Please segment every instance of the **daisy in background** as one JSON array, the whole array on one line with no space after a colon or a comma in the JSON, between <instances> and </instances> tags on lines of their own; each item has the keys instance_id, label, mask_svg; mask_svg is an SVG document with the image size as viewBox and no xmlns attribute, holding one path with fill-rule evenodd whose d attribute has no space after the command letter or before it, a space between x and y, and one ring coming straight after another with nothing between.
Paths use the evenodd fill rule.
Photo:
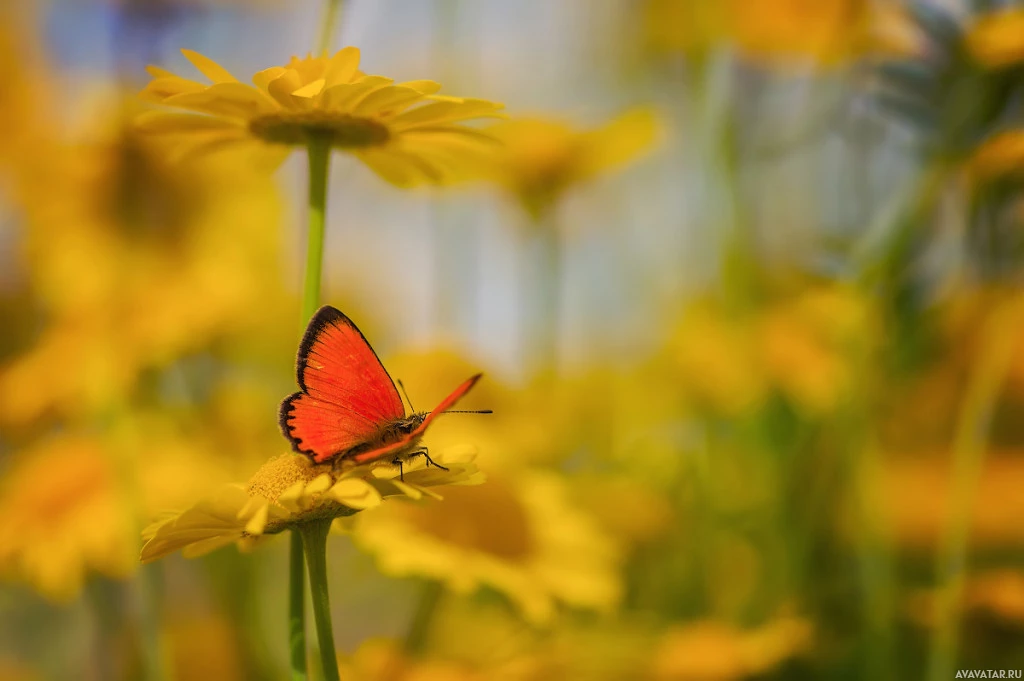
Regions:
<instances>
[{"instance_id":1,"label":"daisy in background","mask_svg":"<svg viewBox=\"0 0 1024 681\"><path fill-rule=\"evenodd\" d=\"M568 488L560 477L540 471L520 471L489 472L487 487L451 489L444 504L428 505L393 504L361 519L353 532L356 544L376 557L381 572L396 577L421 577L443 585L455 593L469 594L486 586L506 596L526 620L538 625L551 622L561 605L605 613L615 610L622 596L620 575L621 551L590 517L571 505Z\"/></svg>"},{"instance_id":2,"label":"daisy in background","mask_svg":"<svg viewBox=\"0 0 1024 681\"><path fill-rule=\"evenodd\" d=\"M652 149L659 135L658 121L653 111L645 108L634 108L598 127L584 130L557 118L522 118L498 123L487 128L487 132L502 142L501 152L493 157L492 176L514 198L534 221L540 223L570 189L625 166Z\"/></svg>"},{"instance_id":3,"label":"daisy in background","mask_svg":"<svg viewBox=\"0 0 1024 681\"><path fill-rule=\"evenodd\" d=\"M426 184L444 184L464 177L496 145L488 134L464 124L473 119L499 116L504 105L486 100L439 95L441 85L428 79L396 83L392 79L359 71L360 50L348 46L330 57L294 57L284 66L274 66L255 74L252 86L241 82L214 61L188 49L182 52L211 83L205 84L181 77L156 66L148 67L153 79L140 95L146 100L191 113L149 112L139 119L140 128L173 142L178 154L204 153L231 147L257 150L273 164L281 163L295 146L305 147L315 142L354 154L387 182L403 187Z\"/></svg>"},{"instance_id":4,"label":"daisy in background","mask_svg":"<svg viewBox=\"0 0 1024 681\"><path fill-rule=\"evenodd\" d=\"M500 151L488 158L481 174L498 183L526 214L523 271L519 277L524 289L521 296L524 363L529 364L536 375L546 374L556 367L558 352L558 328L562 316L561 289L563 249L558 207L568 193L579 186L629 164L654 147L659 135L659 124L653 110L637 107L597 128L582 130L558 118L523 118L498 123L487 128L487 132L501 141Z\"/></svg>"}]
</instances>

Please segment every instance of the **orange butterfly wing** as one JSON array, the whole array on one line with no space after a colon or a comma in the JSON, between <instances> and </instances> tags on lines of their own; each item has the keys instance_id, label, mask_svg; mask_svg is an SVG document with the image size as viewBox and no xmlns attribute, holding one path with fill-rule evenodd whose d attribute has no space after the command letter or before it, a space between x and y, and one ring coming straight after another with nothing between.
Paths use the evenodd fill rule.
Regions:
<instances>
[{"instance_id":1,"label":"orange butterfly wing","mask_svg":"<svg viewBox=\"0 0 1024 681\"><path fill-rule=\"evenodd\" d=\"M324 306L313 316L300 344L297 362L297 379L301 389L284 400L280 409L279 420L282 431L297 452L310 455L315 462L321 463L346 450L370 440L377 436L382 425L405 417L404 406L394 384L366 339L349 318L333 307Z\"/></svg>"},{"instance_id":2,"label":"orange butterfly wing","mask_svg":"<svg viewBox=\"0 0 1024 681\"><path fill-rule=\"evenodd\" d=\"M422 437L426 429L435 418L455 405L477 382L483 374L476 374L461 384L433 410L428 414L416 429L399 440L382 447L357 454L351 457L357 463L364 463L398 453Z\"/></svg>"}]
</instances>

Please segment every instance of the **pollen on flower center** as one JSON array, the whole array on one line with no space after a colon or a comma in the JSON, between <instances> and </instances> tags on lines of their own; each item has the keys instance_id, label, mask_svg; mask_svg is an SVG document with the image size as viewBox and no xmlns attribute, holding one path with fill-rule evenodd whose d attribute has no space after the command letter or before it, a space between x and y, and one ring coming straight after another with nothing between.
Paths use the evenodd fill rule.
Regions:
<instances>
[{"instance_id":1,"label":"pollen on flower center","mask_svg":"<svg viewBox=\"0 0 1024 681\"><path fill-rule=\"evenodd\" d=\"M314 465L307 457L286 454L270 460L259 469L250 480L247 486L247 493L251 496L259 495L271 501L276 502L282 493L297 482L309 483L325 472L324 467Z\"/></svg>"},{"instance_id":2,"label":"pollen on flower center","mask_svg":"<svg viewBox=\"0 0 1024 681\"><path fill-rule=\"evenodd\" d=\"M389 140L390 134L386 126L374 120L323 111L284 111L255 117L248 123L251 134L270 143L293 145L305 145L312 139L320 139L328 141L331 147L352 148L379 146L385 144Z\"/></svg>"}]
</instances>

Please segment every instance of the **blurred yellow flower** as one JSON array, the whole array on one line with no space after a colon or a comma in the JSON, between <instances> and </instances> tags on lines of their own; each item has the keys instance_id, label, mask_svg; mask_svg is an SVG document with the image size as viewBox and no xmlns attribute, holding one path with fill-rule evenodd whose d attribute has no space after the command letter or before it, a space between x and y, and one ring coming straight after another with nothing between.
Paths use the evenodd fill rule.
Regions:
<instances>
[{"instance_id":1,"label":"blurred yellow flower","mask_svg":"<svg viewBox=\"0 0 1024 681\"><path fill-rule=\"evenodd\" d=\"M1024 574L1018 569L994 568L967 575L965 579L962 599L959 604L960 616L968 622L970 628L984 631L983 627L995 625L1015 629L1024 629ZM937 625L938 606L941 593L935 589L922 589L910 593L906 600L905 609L911 620L924 627L933 627Z\"/></svg>"},{"instance_id":2,"label":"blurred yellow flower","mask_svg":"<svg viewBox=\"0 0 1024 681\"><path fill-rule=\"evenodd\" d=\"M538 472L521 472L513 476L490 475L486 488L452 490L446 497L446 503L435 505L395 504L360 520L353 533L356 544L376 556L381 571L392 576L418 576L441 581L456 593L469 593L485 585L502 593L510 599L530 622L545 623L555 615L556 603L607 612L616 607L621 595L618 548L588 517L571 506L562 479Z\"/></svg>"},{"instance_id":3,"label":"blurred yellow flower","mask_svg":"<svg viewBox=\"0 0 1024 681\"><path fill-rule=\"evenodd\" d=\"M45 92L50 76L39 65L39 44L29 38L33 33L31 24L35 23L34 8L28 3L6 3L0 10L0 68L8 74L4 87L0 89L0 129L6 131L0 140L0 164L13 163L23 163L39 150L33 146L45 129L45 121L41 120L40 111L45 109Z\"/></svg>"},{"instance_id":4,"label":"blurred yellow flower","mask_svg":"<svg viewBox=\"0 0 1024 681\"><path fill-rule=\"evenodd\" d=\"M820 414L833 410L852 385L859 359L878 335L871 309L866 300L850 289L838 287L808 289L792 299L780 303L765 312L760 323L760 351L765 372L776 385L795 403L811 414Z\"/></svg>"},{"instance_id":5,"label":"blurred yellow flower","mask_svg":"<svg viewBox=\"0 0 1024 681\"><path fill-rule=\"evenodd\" d=\"M755 359L753 326L749 321L726 317L713 301L698 301L688 309L670 344L671 360L681 377L684 390L693 403L729 414L735 414L754 408L767 397L767 381L764 370Z\"/></svg>"},{"instance_id":6,"label":"blurred yellow flower","mask_svg":"<svg viewBox=\"0 0 1024 681\"><path fill-rule=\"evenodd\" d=\"M950 488L952 484L949 461L933 456L919 456L914 458L900 457L886 462L879 481L883 516L894 539L905 547L927 550L937 545L944 533L952 513ZM970 540L973 547L1019 546L1024 536L1019 520L1024 516L1024 496L1018 492L1024 488L1024 459L1019 452L1003 452L987 455L978 483L977 498L984 501L975 504L970 515Z\"/></svg>"},{"instance_id":7,"label":"blurred yellow flower","mask_svg":"<svg viewBox=\"0 0 1024 681\"><path fill-rule=\"evenodd\" d=\"M965 38L967 49L978 63L988 68L1002 68L1012 66L1024 60L1024 7L1005 8L980 16L967 31Z\"/></svg>"},{"instance_id":8,"label":"blurred yellow flower","mask_svg":"<svg viewBox=\"0 0 1024 681\"><path fill-rule=\"evenodd\" d=\"M164 619L162 635L168 651L170 666L173 671L171 678L183 681L199 681L203 679L216 679L220 681L243 681L246 677L245 670L239 645L239 635L226 620L216 614L171 610Z\"/></svg>"},{"instance_id":9,"label":"blurred yellow flower","mask_svg":"<svg viewBox=\"0 0 1024 681\"><path fill-rule=\"evenodd\" d=\"M967 164L966 169L971 179L977 182L1000 179L1008 175L1024 173L1024 130L1012 129L996 133L984 141L974 150L970 159Z\"/></svg>"},{"instance_id":10,"label":"blurred yellow flower","mask_svg":"<svg viewBox=\"0 0 1024 681\"><path fill-rule=\"evenodd\" d=\"M497 677L488 673L475 670L466 665L453 662L416 660L406 655L399 644L385 639L373 639L363 642L354 653L339 660L339 669L341 678L353 681L483 681ZM505 674L496 678L511 680Z\"/></svg>"},{"instance_id":11,"label":"blurred yellow flower","mask_svg":"<svg viewBox=\"0 0 1024 681\"><path fill-rule=\"evenodd\" d=\"M744 630L723 622L705 621L676 626L665 635L653 660L651 678L657 681L726 681L764 675L788 659L810 650L813 643L814 631L810 622L795 616L781 616L755 629Z\"/></svg>"},{"instance_id":12,"label":"blurred yellow flower","mask_svg":"<svg viewBox=\"0 0 1024 681\"><path fill-rule=\"evenodd\" d=\"M1012 569L997 569L983 572L970 578L965 586L964 605L966 609L990 614L1006 622L1011 622L1020 627L1024 627L1024 572Z\"/></svg>"},{"instance_id":13,"label":"blurred yellow flower","mask_svg":"<svg viewBox=\"0 0 1024 681\"><path fill-rule=\"evenodd\" d=\"M82 142L53 146L25 172L25 234L22 246L32 293L44 313L45 324L32 343L0 368L0 423L25 425L45 416L71 416L94 413L129 394L142 370L157 369L230 334L240 334L284 296L271 273L279 268L278 200L270 179L246 169L206 160L180 165L167 164L150 141L124 130L89 131Z\"/></svg>"},{"instance_id":14,"label":"blurred yellow flower","mask_svg":"<svg viewBox=\"0 0 1024 681\"><path fill-rule=\"evenodd\" d=\"M686 0L648 0L644 13L644 28L648 45L655 51L700 54L722 44L733 44L743 57L772 64L800 61L809 61L825 65L837 64L862 53L871 46L880 17L874 3L867 0L731 0L709 3Z\"/></svg>"},{"instance_id":15,"label":"blurred yellow flower","mask_svg":"<svg viewBox=\"0 0 1024 681\"><path fill-rule=\"evenodd\" d=\"M4 520L0 527L0 571L5 577L26 581L46 597L67 602L77 596L90 571L116 578L127 577L135 568L133 521L118 487L117 475L99 442L84 437L62 436L44 441L20 453L12 468L5 473L0 490L0 515Z\"/></svg>"},{"instance_id":16,"label":"blurred yellow flower","mask_svg":"<svg viewBox=\"0 0 1024 681\"><path fill-rule=\"evenodd\" d=\"M659 128L654 112L643 107L626 112L601 127L585 131L576 130L568 123L553 119L531 118L515 119L490 126L487 130L503 143L502 152L494 157L496 179L520 202L530 215L536 218L548 211L569 188L633 161L654 145Z\"/></svg>"},{"instance_id":17,"label":"blurred yellow flower","mask_svg":"<svg viewBox=\"0 0 1024 681\"><path fill-rule=\"evenodd\" d=\"M434 81L420 80L395 84L392 79L359 71L360 50L348 46L331 57L292 57L288 64L263 70L252 77L255 87L241 83L215 61L187 49L182 52L212 84L207 85L187 79L155 66L148 67L153 79L142 93L143 99L196 113L149 112L140 117L139 127L173 142L183 155L229 148L245 148L279 162L295 147L319 140L358 157L382 178L398 186L445 183L460 178L481 155L493 151L494 143L486 134L463 124L469 120L497 116L503 105L486 100L436 95L441 86Z\"/></svg>"},{"instance_id":18,"label":"blurred yellow flower","mask_svg":"<svg viewBox=\"0 0 1024 681\"><path fill-rule=\"evenodd\" d=\"M773 390L777 390L808 415L819 415L833 410L852 386L856 361L870 351L878 333L874 313L868 302L852 290L840 286L812 287L767 304L762 309L729 311L719 302L712 300L696 301L687 312L670 347L686 393L698 405L733 415L759 407Z\"/></svg>"},{"instance_id":19,"label":"blurred yellow flower","mask_svg":"<svg viewBox=\"0 0 1024 681\"><path fill-rule=\"evenodd\" d=\"M380 462L352 467L333 468L330 464L315 465L306 456L287 454L272 459L262 466L246 485L229 485L184 511L165 516L145 529L141 559L145 563L164 557L180 549L185 557L195 557L235 542L249 544L256 539L291 529L307 521L349 516L380 504L384 497L392 496L443 498L430 488L445 485L473 485L483 482L483 476L472 462L474 453L446 452L432 457L450 470L427 466L425 459L418 458L405 462L404 471L389 462Z\"/></svg>"},{"instance_id":20,"label":"blurred yellow flower","mask_svg":"<svg viewBox=\"0 0 1024 681\"><path fill-rule=\"evenodd\" d=\"M4 656L0 658L0 681L42 681L42 675L24 665L15 659Z\"/></svg>"},{"instance_id":21,"label":"blurred yellow flower","mask_svg":"<svg viewBox=\"0 0 1024 681\"><path fill-rule=\"evenodd\" d=\"M62 602L76 597L89 575L98 574L111 578L128 578L137 567L138 527L160 510L187 502L231 476L227 466L218 465L216 445L201 433L180 433L165 414L157 415L138 410L129 413L97 435L84 428L45 438L15 451L11 466L0 479L0 510L6 520L0 527L0 577L26 582L45 596Z\"/></svg>"}]
</instances>

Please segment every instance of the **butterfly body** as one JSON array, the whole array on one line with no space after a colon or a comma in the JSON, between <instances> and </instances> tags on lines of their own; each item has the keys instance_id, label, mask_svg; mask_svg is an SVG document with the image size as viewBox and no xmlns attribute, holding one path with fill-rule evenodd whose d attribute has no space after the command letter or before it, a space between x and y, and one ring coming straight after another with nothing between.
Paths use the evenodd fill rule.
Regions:
<instances>
[{"instance_id":1,"label":"butterfly body","mask_svg":"<svg viewBox=\"0 0 1024 681\"><path fill-rule=\"evenodd\" d=\"M307 455L316 463L366 463L378 460L400 462L418 453L430 457L420 442L427 427L435 417L451 408L480 378L479 374L467 379L432 411L407 413L395 385L361 332L345 315L333 307L325 306L314 315L300 344L297 362L297 380L301 390L287 397L281 404L279 420L282 431L297 452Z\"/></svg>"},{"instance_id":2,"label":"butterfly body","mask_svg":"<svg viewBox=\"0 0 1024 681\"><path fill-rule=\"evenodd\" d=\"M339 453L338 458L358 460L361 454L379 449L404 440L409 437L407 445L410 451L418 449L419 438L409 438L416 429L420 426L428 414L424 413L415 413L403 418L382 425L377 435L372 439L343 452ZM395 455L398 459L406 452L396 451Z\"/></svg>"}]
</instances>

